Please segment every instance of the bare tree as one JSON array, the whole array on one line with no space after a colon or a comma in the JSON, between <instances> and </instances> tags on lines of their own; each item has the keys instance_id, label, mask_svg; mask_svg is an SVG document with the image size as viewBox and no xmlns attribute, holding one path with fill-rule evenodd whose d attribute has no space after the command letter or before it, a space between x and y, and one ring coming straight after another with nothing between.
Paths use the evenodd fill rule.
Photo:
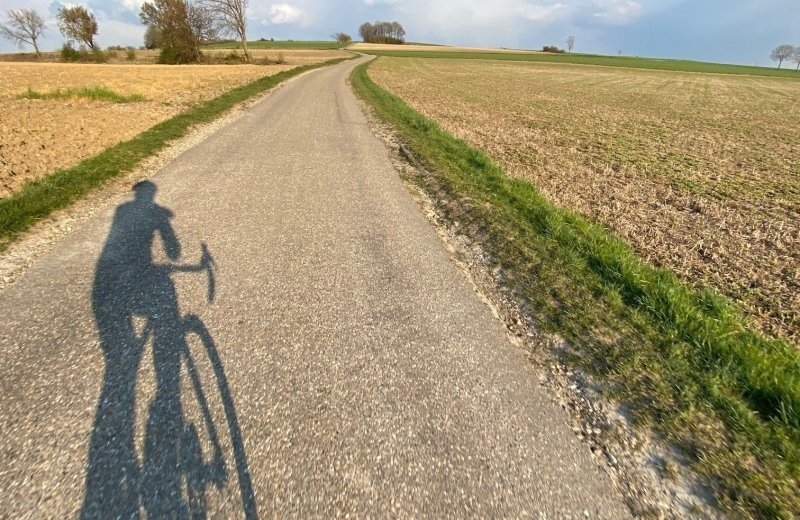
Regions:
<instances>
[{"instance_id":1,"label":"bare tree","mask_svg":"<svg viewBox=\"0 0 800 520\"><path fill-rule=\"evenodd\" d=\"M401 43L404 41L405 35L405 31L403 27L399 22L393 21L391 24L390 37L395 40Z\"/></svg>"},{"instance_id":2,"label":"bare tree","mask_svg":"<svg viewBox=\"0 0 800 520\"><path fill-rule=\"evenodd\" d=\"M197 39L200 44L206 44L218 40L221 34L227 32L220 18L204 4L196 4L188 3L187 10L189 24Z\"/></svg>"},{"instance_id":3,"label":"bare tree","mask_svg":"<svg viewBox=\"0 0 800 520\"><path fill-rule=\"evenodd\" d=\"M796 46L798 47L795 47L794 51L791 57L792 61L794 61L797 65L796 70L800 71L800 46Z\"/></svg>"},{"instance_id":4,"label":"bare tree","mask_svg":"<svg viewBox=\"0 0 800 520\"><path fill-rule=\"evenodd\" d=\"M348 33L338 32L340 33L335 33L330 36L338 43L342 45L347 45L352 42L352 38Z\"/></svg>"},{"instance_id":5,"label":"bare tree","mask_svg":"<svg viewBox=\"0 0 800 520\"><path fill-rule=\"evenodd\" d=\"M98 32L98 25L95 16L84 7L80 5L75 5L70 7L64 7L60 8L57 16L59 28L62 34L69 39L77 40L84 43L94 50L95 46L94 38Z\"/></svg>"},{"instance_id":6,"label":"bare tree","mask_svg":"<svg viewBox=\"0 0 800 520\"><path fill-rule=\"evenodd\" d=\"M43 33L46 27L44 19L33 9L21 9L7 11L7 20L6 24L0 24L0 35L19 46L26 44L32 45L38 57L40 56L37 40Z\"/></svg>"},{"instance_id":7,"label":"bare tree","mask_svg":"<svg viewBox=\"0 0 800 520\"><path fill-rule=\"evenodd\" d=\"M569 35L566 41L568 50L571 53L574 48L575 42L575 38L573 35Z\"/></svg>"},{"instance_id":8,"label":"bare tree","mask_svg":"<svg viewBox=\"0 0 800 520\"><path fill-rule=\"evenodd\" d=\"M247 44L246 25L246 12L248 4L248 0L201 0L201 6L205 9L218 21L220 29L225 33L234 35L241 40L242 46L247 63L251 62L251 56L249 52Z\"/></svg>"},{"instance_id":9,"label":"bare tree","mask_svg":"<svg viewBox=\"0 0 800 520\"><path fill-rule=\"evenodd\" d=\"M778 69L780 69L782 62L793 55L795 49L793 45L787 44L777 46L771 53L770 58L774 61L778 61Z\"/></svg>"}]
</instances>

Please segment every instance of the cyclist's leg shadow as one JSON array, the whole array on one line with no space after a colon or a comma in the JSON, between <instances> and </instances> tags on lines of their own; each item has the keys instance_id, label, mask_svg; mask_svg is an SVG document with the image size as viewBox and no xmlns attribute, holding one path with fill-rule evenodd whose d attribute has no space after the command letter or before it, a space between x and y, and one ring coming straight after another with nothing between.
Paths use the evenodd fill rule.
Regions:
<instances>
[{"instance_id":1,"label":"cyclist's leg shadow","mask_svg":"<svg viewBox=\"0 0 800 520\"><path fill-rule=\"evenodd\" d=\"M137 194L137 199L119 206L96 271L92 302L105 364L105 371L89 448L84 504L81 513L82 518L138 518L144 514L149 517L204 517L208 514L206 496L210 486L222 487L231 483L229 467L235 467L244 517L256 518L256 507L240 429L227 379L212 336L197 316L181 317L176 292L168 270L153 264L150 253L153 238L158 232L179 252L176 236L166 221L171 212L153 203L154 186L145 186ZM137 375L142 367L143 354L150 343L152 348L155 395L144 417L136 418ZM193 424L186 420L181 402L186 398L196 399L203 417ZM226 419L215 425L206 396L213 394ZM136 425L145 422L144 445L137 456ZM210 437L213 455L204 454L201 440ZM190 390L181 395L181 373L188 376ZM227 450L223 450L217 429L225 428ZM135 331L134 322L138 315L146 324L143 331ZM203 247L203 265L213 266L213 259ZM191 350L186 337L199 338L199 344L193 340ZM204 359L196 364L191 351ZM209 294L213 295L213 280L210 276Z\"/></svg>"},{"instance_id":2,"label":"cyclist's leg shadow","mask_svg":"<svg viewBox=\"0 0 800 520\"><path fill-rule=\"evenodd\" d=\"M155 394L148 408L141 464L141 480L139 489L143 507L149 518L166 518L205 517L205 511L191 511L184 483L198 481L198 463L202 463L202 454L199 460L184 460L183 436L187 426L182 405L183 396L181 390L181 364L183 351L188 349L181 321L175 289L167 274L148 291L148 298L141 309L151 332L153 372L155 376Z\"/></svg>"},{"instance_id":3,"label":"cyclist's leg shadow","mask_svg":"<svg viewBox=\"0 0 800 520\"><path fill-rule=\"evenodd\" d=\"M230 471L235 469L245 518L256 518L256 506L241 432L226 375L213 338L200 319L192 315L182 318L179 313L175 291L170 279L154 283L150 280L146 302L137 301L133 312L97 312L102 342L111 343L106 349L106 376L98 410L89 458L87 492L82 517L136 517L142 512L153 518L203 518L207 516L206 492L213 486L220 488L230 483ZM134 448L136 376L141 364L145 342L149 338L152 343L153 370L156 384L155 395L147 411L144 444L139 461ZM202 419L196 425L186 420L182 403L188 399L195 400ZM207 394L216 393L216 402L221 405L225 423L214 420ZM132 325L134 315L143 318L147 323L144 337L136 335ZM210 457L202 448L201 431L212 447ZM191 393L181 386L181 373L187 377ZM227 433L228 449L224 448L220 433L224 428ZM188 338L195 338L195 348L190 350ZM194 356L203 356L202 370Z\"/></svg>"}]
</instances>

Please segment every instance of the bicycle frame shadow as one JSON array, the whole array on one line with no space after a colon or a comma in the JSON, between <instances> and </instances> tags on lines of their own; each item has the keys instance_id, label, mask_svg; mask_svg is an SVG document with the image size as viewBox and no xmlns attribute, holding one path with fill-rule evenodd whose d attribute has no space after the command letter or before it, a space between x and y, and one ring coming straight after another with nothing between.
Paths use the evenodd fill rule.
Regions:
<instances>
[{"instance_id":1,"label":"bicycle frame shadow","mask_svg":"<svg viewBox=\"0 0 800 520\"><path fill-rule=\"evenodd\" d=\"M194 265L155 264L151 253L153 242L158 234L170 260L175 261L181 257L181 247L170 221L174 217L170 210L155 203L156 185L145 180L134 186L135 199L117 207L109 234L96 267L92 298L92 304L105 364L103 381L90 440L82 518L137 518L143 515L152 518L203 518L207 517L206 491L211 485L221 489L230 479L229 468L206 396L207 391L218 392L224 414L245 518L257 518L256 506L241 432L227 379L212 336L198 316L181 316L176 289L170 274L176 271L207 271L209 275L209 301L214 297L213 259L203 243L201 263ZM145 349L151 343L156 392L149 407L140 458L136 450L136 385ZM210 439L213 455L208 463L204 458L197 425L185 420L182 407L181 376L183 365L202 414L201 428ZM191 335L198 337L213 374L213 387L205 386L186 339ZM135 323L137 319L146 323L144 331L137 334Z\"/></svg>"}]
</instances>

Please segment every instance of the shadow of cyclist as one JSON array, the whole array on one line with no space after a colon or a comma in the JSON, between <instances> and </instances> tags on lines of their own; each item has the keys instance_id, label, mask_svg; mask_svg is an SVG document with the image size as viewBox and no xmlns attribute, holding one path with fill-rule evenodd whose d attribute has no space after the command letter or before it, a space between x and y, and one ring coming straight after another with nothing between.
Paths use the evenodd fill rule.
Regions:
<instances>
[{"instance_id":1,"label":"shadow of cyclist","mask_svg":"<svg viewBox=\"0 0 800 520\"><path fill-rule=\"evenodd\" d=\"M85 497L82 518L137 518L143 512L150 518L206 517L205 491L212 484L220 486L229 478L216 433L211 431L215 454L211 463L204 462L196 425L184 421L181 402L181 362L185 361L201 410L209 409L198 373L191 360L186 337L189 333L197 334L208 351L225 410L232 439L244 509L247 517L255 517L255 508L239 429L226 379L210 335L197 317L181 318L172 270L198 271L214 263L204 245L202 265L185 267L154 264L151 250L156 235L160 236L169 259L175 261L181 256L181 248L171 224L172 211L155 203L156 185L146 180L134 185L135 199L117 207L110 232L96 267L92 303L105 363L104 377L89 448ZM136 381L144 349L151 339L156 386L155 396L148 410L141 460L137 457L134 440ZM134 317L145 323L144 330L137 333L134 327ZM216 430L210 415L206 413L205 427Z\"/></svg>"}]
</instances>

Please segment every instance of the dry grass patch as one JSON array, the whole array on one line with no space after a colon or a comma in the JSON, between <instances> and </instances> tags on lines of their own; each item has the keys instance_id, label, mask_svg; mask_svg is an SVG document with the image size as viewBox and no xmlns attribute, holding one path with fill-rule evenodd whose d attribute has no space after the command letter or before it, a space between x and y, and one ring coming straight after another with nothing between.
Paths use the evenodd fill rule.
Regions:
<instances>
[{"instance_id":1,"label":"dry grass patch","mask_svg":"<svg viewBox=\"0 0 800 520\"><path fill-rule=\"evenodd\" d=\"M303 65L320 63L332 59L349 57L350 53L339 50L297 49L249 49L257 63L264 60L274 63L281 54L287 65ZM160 50L142 50L136 49L133 60L128 60L126 51L122 50L103 51L108 55L108 64L123 65L155 64ZM44 52L38 57L32 53L0 53L0 62L62 63L60 52ZM225 58L233 49L202 49L204 56L214 59Z\"/></svg>"},{"instance_id":2,"label":"dry grass patch","mask_svg":"<svg viewBox=\"0 0 800 520\"><path fill-rule=\"evenodd\" d=\"M111 146L131 138L157 123L171 117L196 103L213 98L234 87L248 83L258 78L290 69L292 65L252 66L228 66L102 65L38 63L0 63L0 190L0 198L15 193L24 182L41 177L57 169L67 168ZM31 89L38 92L51 92L100 87L101 86L125 96L141 95L145 100L135 103L116 103L79 98L57 99L19 99Z\"/></svg>"},{"instance_id":3,"label":"dry grass patch","mask_svg":"<svg viewBox=\"0 0 800 520\"><path fill-rule=\"evenodd\" d=\"M786 79L697 74L538 63L381 58L369 70L378 83L457 136L486 151L512 175L530 180L551 200L601 222L626 240L645 259L673 270L689 283L713 287L735 299L766 332L800 342L800 105L800 82Z\"/></svg>"},{"instance_id":4,"label":"dry grass patch","mask_svg":"<svg viewBox=\"0 0 800 520\"><path fill-rule=\"evenodd\" d=\"M289 49L251 49L250 50L253 60L257 62L266 61L273 63L277 61L282 61L288 65L300 65L314 64L333 59L351 57L350 53L338 50ZM241 50L225 49L204 49L203 54L215 58L223 58L234 52L242 56Z\"/></svg>"}]
</instances>

